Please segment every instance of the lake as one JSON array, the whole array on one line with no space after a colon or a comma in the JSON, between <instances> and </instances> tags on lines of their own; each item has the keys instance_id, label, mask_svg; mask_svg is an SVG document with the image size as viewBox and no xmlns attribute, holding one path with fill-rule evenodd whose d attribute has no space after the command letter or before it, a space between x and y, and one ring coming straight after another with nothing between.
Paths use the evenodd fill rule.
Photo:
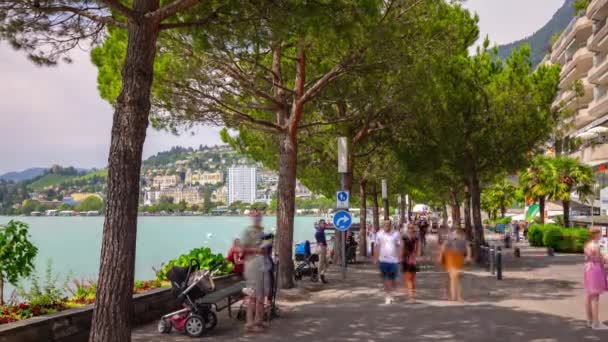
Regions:
<instances>
[{"instance_id":1,"label":"lake","mask_svg":"<svg viewBox=\"0 0 608 342\"><path fill-rule=\"evenodd\" d=\"M136 271L135 278L140 280L153 279L155 275L152 266L158 267L163 263L197 247L210 247L214 253L221 253L225 255L235 237L240 237L242 232L251 221L249 217L216 216L166 216L162 217L139 217L136 256ZM38 274L43 275L48 258L52 260L53 271L61 275L60 279L65 279L66 275L71 274L73 278L88 279L97 279L102 236L103 217L19 217L14 219L29 223L32 242L39 248L36 264ZM295 217L294 242L314 239L313 223L320 217ZM276 217L266 216L263 221L266 232L270 232L276 225ZM0 224L5 224L12 218L0 216Z\"/></svg>"}]
</instances>

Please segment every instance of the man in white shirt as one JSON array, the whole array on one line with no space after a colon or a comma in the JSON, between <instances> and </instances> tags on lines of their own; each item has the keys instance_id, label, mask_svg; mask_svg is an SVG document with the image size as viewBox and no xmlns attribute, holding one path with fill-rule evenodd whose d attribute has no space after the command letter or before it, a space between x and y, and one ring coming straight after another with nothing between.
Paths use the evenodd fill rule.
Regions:
<instances>
[{"instance_id":1,"label":"man in white shirt","mask_svg":"<svg viewBox=\"0 0 608 342\"><path fill-rule=\"evenodd\" d=\"M374 261L379 264L379 268L383 278L385 294L386 292L385 304L390 304L393 302L392 293L396 286L396 280L399 270L399 266L403 253L403 248L400 233L397 231L392 229L391 220L385 220L384 223L383 230L378 232L375 243Z\"/></svg>"}]
</instances>

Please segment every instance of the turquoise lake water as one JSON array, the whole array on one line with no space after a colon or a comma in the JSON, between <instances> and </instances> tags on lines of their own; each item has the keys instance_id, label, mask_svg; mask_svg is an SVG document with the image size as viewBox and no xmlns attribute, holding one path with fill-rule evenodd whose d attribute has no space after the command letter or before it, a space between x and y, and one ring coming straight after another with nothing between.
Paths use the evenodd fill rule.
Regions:
<instances>
[{"instance_id":1,"label":"turquoise lake water","mask_svg":"<svg viewBox=\"0 0 608 342\"><path fill-rule=\"evenodd\" d=\"M154 279L153 265L157 267L163 263L197 247L210 247L214 253L221 253L225 255L235 237L239 237L251 220L247 217L208 216L203 217L139 217L138 226L135 279ZM102 236L103 217L19 217L14 219L29 223L31 239L39 249L36 264L38 274L43 274L48 259L52 259L53 271L60 274L63 280L70 272L74 278L89 279L97 279ZM295 217L294 243L305 240L314 240L313 224L319 217ZM269 233L276 225L276 217L264 217L263 225ZM0 216L0 225L7 222L12 218Z\"/></svg>"}]
</instances>

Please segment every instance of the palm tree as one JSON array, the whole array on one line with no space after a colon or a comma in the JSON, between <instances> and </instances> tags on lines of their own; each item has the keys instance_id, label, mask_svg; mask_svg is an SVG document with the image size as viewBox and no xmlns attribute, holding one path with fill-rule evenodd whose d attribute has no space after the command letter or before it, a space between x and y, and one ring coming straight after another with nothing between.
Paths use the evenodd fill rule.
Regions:
<instances>
[{"instance_id":1,"label":"palm tree","mask_svg":"<svg viewBox=\"0 0 608 342\"><path fill-rule=\"evenodd\" d=\"M556 166L552 161L552 159L542 155L537 155L531 159L530 166L524 171L519 174L519 183L526 197L530 197L539 203L540 215L540 223L544 225L545 200L551 197L555 192L555 187L557 176Z\"/></svg>"},{"instance_id":2,"label":"palm tree","mask_svg":"<svg viewBox=\"0 0 608 342\"><path fill-rule=\"evenodd\" d=\"M506 213L507 206L511 206L515 198L517 188L515 186L505 179L502 180L494 184L486 190L487 192L487 200L491 202L490 206L496 209L500 209L501 213L501 217L504 218Z\"/></svg>"},{"instance_id":3,"label":"palm tree","mask_svg":"<svg viewBox=\"0 0 608 342\"><path fill-rule=\"evenodd\" d=\"M593 169L577 160L569 157L557 157L552 162L557 172L555 186L552 197L562 201L563 210L564 224L567 228L570 224L569 217L571 193L576 193L580 199L584 200L593 194L592 187L594 183L594 176Z\"/></svg>"}]
</instances>

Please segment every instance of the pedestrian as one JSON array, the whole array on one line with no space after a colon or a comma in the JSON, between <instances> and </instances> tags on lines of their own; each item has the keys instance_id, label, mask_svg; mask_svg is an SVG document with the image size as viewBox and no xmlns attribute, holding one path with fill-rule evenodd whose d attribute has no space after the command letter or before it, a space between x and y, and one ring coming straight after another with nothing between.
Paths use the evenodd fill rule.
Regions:
<instances>
[{"instance_id":1,"label":"pedestrian","mask_svg":"<svg viewBox=\"0 0 608 342\"><path fill-rule=\"evenodd\" d=\"M470 262L471 258L471 250L469 245L465 238L465 233L463 229L456 228L454 232L449 236L447 240L442 246L439 256L440 262L448 274L448 300L463 302L461 285L460 282L460 274L465 262Z\"/></svg>"},{"instance_id":2,"label":"pedestrian","mask_svg":"<svg viewBox=\"0 0 608 342\"><path fill-rule=\"evenodd\" d=\"M392 295L396 285L396 280L399 269L399 265L403 252L403 246L401 242L401 238L399 232L392 230L391 220L384 220L384 229L377 234L374 258L375 263L379 264L379 269L381 273L383 281L385 294L385 304L389 304L393 303L393 299Z\"/></svg>"},{"instance_id":3,"label":"pedestrian","mask_svg":"<svg viewBox=\"0 0 608 342\"><path fill-rule=\"evenodd\" d=\"M525 241L526 240L528 240L528 223L527 221L523 221L522 228Z\"/></svg>"},{"instance_id":4,"label":"pedestrian","mask_svg":"<svg viewBox=\"0 0 608 342\"><path fill-rule=\"evenodd\" d=\"M271 283L270 274L271 269L267 261L265 254L263 238L262 216L259 212L255 211L251 214L253 224L246 229L242 239L243 250L245 255L244 274L246 281L248 300L245 330L254 333L261 332L270 325L264 323L264 304L266 299L270 294L270 287Z\"/></svg>"},{"instance_id":5,"label":"pedestrian","mask_svg":"<svg viewBox=\"0 0 608 342\"><path fill-rule=\"evenodd\" d=\"M347 263L350 262L356 263L356 252L358 244L358 243L352 231L348 231L347 233L346 240L346 249Z\"/></svg>"},{"instance_id":6,"label":"pedestrian","mask_svg":"<svg viewBox=\"0 0 608 342\"><path fill-rule=\"evenodd\" d=\"M516 242L520 242L520 233L519 224L516 220L512 225L513 225L513 230L515 235L516 241Z\"/></svg>"},{"instance_id":7,"label":"pedestrian","mask_svg":"<svg viewBox=\"0 0 608 342\"><path fill-rule=\"evenodd\" d=\"M232 272L242 276L244 271L244 254L243 249L241 245L240 239L237 238L233 240L233 244L229 250L226 259L233 264L233 268Z\"/></svg>"},{"instance_id":8,"label":"pedestrian","mask_svg":"<svg viewBox=\"0 0 608 342\"><path fill-rule=\"evenodd\" d=\"M321 219L315 229L315 236L317 252L319 256L319 273L322 283L328 283L325 276L328 266L327 250L328 248L325 231L326 229L326 220Z\"/></svg>"},{"instance_id":9,"label":"pedestrian","mask_svg":"<svg viewBox=\"0 0 608 342\"><path fill-rule=\"evenodd\" d=\"M415 225L411 224L407 226L406 231L402 238L403 250L402 263L402 267L404 278L405 291L407 292L411 304L415 302L416 287L415 280L418 269L417 263L417 259L421 254L421 246L420 241L417 236Z\"/></svg>"},{"instance_id":10,"label":"pedestrian","mask_svg":"<svg viewBox=\"0 0 608 342\"><path fill-rule=\"evenodd\" d=\"M606 272L604 268L607 256L601 254L599 240L601 232L597 229L592 229L590 233L591 240L587 242L584 248L585 259L584 280L584 287L586 291L586 303L587 325L595 330L608 330L608 326L604 325L599 319L599 296L608 290L608 282L606 278Z\"/></svg>"}]
</instances>

